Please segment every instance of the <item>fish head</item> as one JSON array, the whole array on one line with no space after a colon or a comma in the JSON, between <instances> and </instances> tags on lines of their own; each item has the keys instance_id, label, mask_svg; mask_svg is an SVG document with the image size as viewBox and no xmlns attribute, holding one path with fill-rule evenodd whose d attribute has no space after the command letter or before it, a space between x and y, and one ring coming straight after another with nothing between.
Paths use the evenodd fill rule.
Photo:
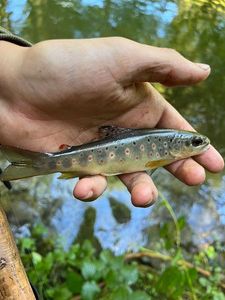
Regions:
<instances>
[{"instance_id":1,"label":"fish head","mask_svg":"<svg viewBox=\"0 0 225 300\"><path fill-rule=\"evenodd\" d=\"M210 143L210 140L205 136L196 132L184 131L183 131L174 137L171 147L170 153L173 157L177 159L184 158L197 155L202 153L206 151L209 147Z\"/></svg>"}]
</instances>

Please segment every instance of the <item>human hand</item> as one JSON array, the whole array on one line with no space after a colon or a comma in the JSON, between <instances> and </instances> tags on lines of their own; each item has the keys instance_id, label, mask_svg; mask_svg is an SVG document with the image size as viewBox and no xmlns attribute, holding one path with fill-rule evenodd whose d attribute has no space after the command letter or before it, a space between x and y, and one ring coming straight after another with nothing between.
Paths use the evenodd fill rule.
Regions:
<instances>
[{"instance_id":1,"label":"human hand","mask_svg":"<svg viewBox=\"0 0 225 300\"><path fill-rule=\"evenodd\" d=\"M108 124L113 124L123 127L154 128L170 128L188 130L194 130L191 126L155 89L149 82L159 82L167 86L190 85L204 80L210 74L210 68L204 65L192 63L173 50L153 47L141 44L122 38L102 38L98 39L74 40L57 40L41 42L30 48L23 48L2 41L0 52L4 52L5 57L3 71L0 76L0 103L2 110L0 118L0 140L2 144L6 144L36 151L58 151L59 145L64 144L72 145L84 143L97 137L98 127ZM200 156L179 161L174 163L166 168L185 184L194 185L202 183L205 178L205 168L212 172L219 172L224 166L223 159L215 149L211 146L209 150ZM145 206L153 202L157 195L157 190L151 178L144 172L120 175L122 181L127 187L131 194L132 203L137 206ZM107 185L106 178L99 175L80 179L74 190L74 195L78 198L86 201L95 199L102 194Z\"/></svg>"}]
</instances>

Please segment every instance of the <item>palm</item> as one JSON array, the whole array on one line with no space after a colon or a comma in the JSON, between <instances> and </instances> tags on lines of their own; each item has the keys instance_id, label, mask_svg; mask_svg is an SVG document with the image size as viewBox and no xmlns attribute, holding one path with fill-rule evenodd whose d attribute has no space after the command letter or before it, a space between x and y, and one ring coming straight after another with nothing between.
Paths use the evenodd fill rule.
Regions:
<instances>
[{"instance_id":1,"label":"palm","mask_svg":"<svg viewBox=\"0 0 225 300\"><path fill-rule=\"evenodd\" d=\"M19 147L30 149L34 151L58 151L60 144L66 144L71 145L80 144L98 138L98 128L103 125L110 124L115 124L126 127L154 127L161 116L162 112L157 114L154 105L154 99L148 98L148 101L143 101L130 108L128 97L123 96L117 98L114 105L117 109L112 110L110 100L108 106L103 107L94 99L90 99L90 104L80 102L80 112L77 112L77 102L80 101L75 99L69 103L65 109L60 112L60 118L54 110L49 109L49 105L41 103L39 107L35 106L24 107L23 112L19 106L11 110L7 113L10 119L14 120L13 125L7 124L7 134L4 140L5 144L13 145ZM14 124L20 124L20 137L18 140L18 132L15 132ZM121 115L121 104L123 101L128 104L125 108L125 104ZM149 112L149 106L152 101L151 109ZM158 92L154 91L156 98ZM135 97L139 97L137 91ZM96 102L96 106L92 104Z\"/></svg>"},{"instance_id":2,"label":"palm","mask_svg":"<svg viewBox=\"0 0 225 300\"><path fill-rule=\"evenodd\" d=\"M155 91L144 83L134 83L127 73L126 62L123 62L123 58L117 58L113 53L121 50L121 45L118 45L117 39L95 39L97 40L72 41L73 49L69 51L67 47L71 47L71 41L55 42L50 46L42 44L32 51L32 55L26 54L26 59L22 72L28 83L25 90L22 84L18 83L20 98L15 101L13 108L9 107L7 114L10 121L7 125L7 131L3 138L3 143L12 145L16 142L17 146L37 151L57 151L60 144L72 144L83 143L96 137L98 127L107 124L115 124L126 127L154 127L161 116L164 106L157 108L155 98L159 97ZM52 48L54 44L57 49L56 56L52 57ZM16 124L20 124L20 137L15 129ZM30 78L34 79L36 83L30 82ZM105 56L101 55L105 50ZM85 52L85 57L81 54Z\"/></svg>"}]
</instances>

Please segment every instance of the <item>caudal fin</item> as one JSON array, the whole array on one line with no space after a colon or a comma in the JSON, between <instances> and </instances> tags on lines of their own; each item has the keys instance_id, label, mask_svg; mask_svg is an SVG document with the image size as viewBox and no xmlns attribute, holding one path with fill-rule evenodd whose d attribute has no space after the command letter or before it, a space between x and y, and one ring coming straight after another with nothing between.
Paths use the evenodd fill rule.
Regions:
<instances>
[{"instance_id":1,"label":"caudal fin","mask_svg":"<svg viewBox=\"0 0 225 300\"><path fill-rule=\"evenodd\" d=\"M49 157L49 153L42 153L25 150L9 146L1 146L0 149L3 154L7 160L11 163L0 175L0 181L9 181L24 178L40 175L48 174L49 173L43 166L43 161Z\"/></svg>"},{"instance_id":2,"label":"caudal fin","mask_svg":"<svg viewBox=\"0 0 225 300\"><path fill-rule=\"evenodd\" d=\"M12 186L10 182L8 181L3 181L4 186L9 190L13 187ZM0 167L0 175L2 173L2 169Z\"/></svg>"}]
</instances>

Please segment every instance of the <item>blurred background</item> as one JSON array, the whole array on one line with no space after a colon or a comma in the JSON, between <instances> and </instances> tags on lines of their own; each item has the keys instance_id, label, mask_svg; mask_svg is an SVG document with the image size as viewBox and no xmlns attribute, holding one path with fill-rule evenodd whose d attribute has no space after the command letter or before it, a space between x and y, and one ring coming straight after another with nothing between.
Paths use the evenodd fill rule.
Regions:
<instances>
[{"instance_id":1,"label":"blurred background","mask_svg":"<svg viewBox=\"0 0 225 300\"><path fill-rule=\"evenodd\" d=\"M74 199L71 192L75 180L59 181L56 175L23 180L13 183L13 188L10 192L1 187L1 204L7 213L10 223L17 238L30 238L33 225L42 224L54 237L63 239L63 248L67 249L76 242L82 243L86 239L90 240L94 248L100 251L107 248L117 255L130 251L137 251L142 247L152 248L157 246L161 250L170 250L176 243L174 235L175 226L167 205L174 211L179 227L181 245L187 255L195 254L212 248L219 253L218 266L225 266L224 242L225 216L225 172L216 175L208 174L206 182L198 187L187 187L164 170L159 170L154 176L157 186L166 199L166 204L160 196L158 203L147 209L135 208L130 203L130 197L126 189L115 179L111 179L110 187L100 199L91 203L82 203ZM179 0L175 1L163 0L132 0L128 1L110 0L62 0L0 0L0 24L4 27L34 43L48 39L82 38L112 36L123 36L139 42L157 46L174 48L192 61L210 64L212 71L211 75L205 82L193 87L169 88L157 85L158 89L187 119L201 133L207 135L220 152L225 157L225 13L225 1L221 0ZM207 299L225 299L223 298L203 298ZM201 299L199 298L183 298L187 299Z\"/></svg>"}]
</instances>

